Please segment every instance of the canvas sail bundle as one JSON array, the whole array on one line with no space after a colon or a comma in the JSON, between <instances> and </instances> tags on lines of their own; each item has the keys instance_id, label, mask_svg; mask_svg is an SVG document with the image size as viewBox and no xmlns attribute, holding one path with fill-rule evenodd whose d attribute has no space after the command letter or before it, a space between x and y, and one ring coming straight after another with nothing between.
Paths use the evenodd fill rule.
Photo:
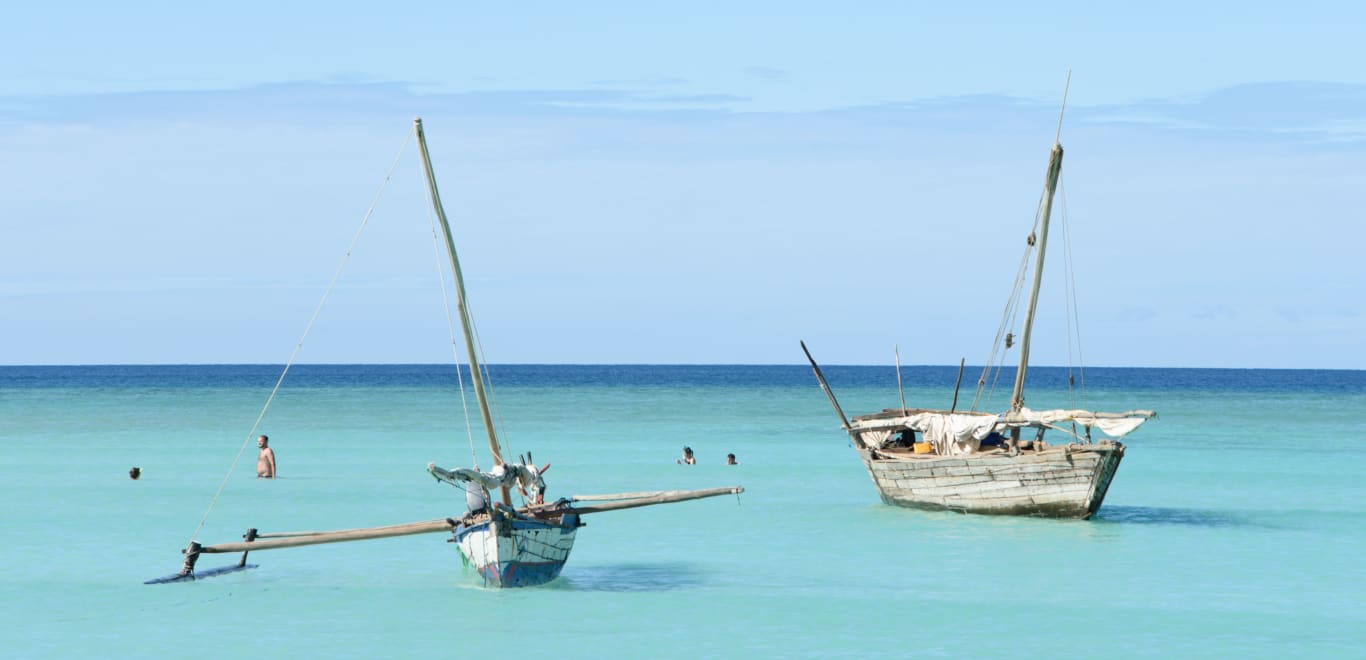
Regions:
<instances>
[{"instance_id":1,"label":"canvas sail bundle","mask_svg":"<svg viewBox=\"0 0 1366 660\"><path fill-rule=\"evenodd\" d=\"M919 411L903 416L856 420L851 425L851 431L858 433L866 446L877 449L887 446L901 430L909 429L921 434L923 441L931 443L939 455L969 454L979 449L980 443L993 433L1004 434L1014 428L1058 428L1059 424L1076 423L1088 429L1094 428L1111 438L1119 439L1130 433L1156 414L1151 411L1130 411L1122 413L1109 413L1062 409L1034 411L1025 407L1017 412L998 415L979 413L953 413L941 411Z\"/></svg>"}]
</instances>

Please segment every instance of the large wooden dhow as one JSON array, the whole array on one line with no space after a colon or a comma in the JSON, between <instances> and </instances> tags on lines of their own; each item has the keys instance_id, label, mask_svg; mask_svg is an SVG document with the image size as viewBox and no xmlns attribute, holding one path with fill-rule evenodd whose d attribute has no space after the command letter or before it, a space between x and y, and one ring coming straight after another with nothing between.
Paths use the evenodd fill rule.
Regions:
<instances>
[{"instance_id":1,"label":"large wooden dhow","mask_svg":"<svg viewBox=\"0 0 1366 660\"><path fill-rule=\"evenodd\" d=\"M1150 416L1152 412L1098 413L1077 410L1019 411L1003 414L897 409L851 418L847 427L862 460L884 502L907 507L972 513L1077 518L1088 518L1100 508L1126 448L1114 438L1122 437ZM1082 436L1069 436L1063 445L1043 440L1044 433L1071 434L1074 425L1082 429ZM1100 430L1110 437L1096 440L1091 437L1092 430ZM1015 442L1023 430L1033 441ZM921 442L908 440L915 433Z\"/></svg>"},{"instance_id":2,"label":"large wooden dhow","mask_svg":"<svg viewBox=\"0 0 1366 660\"><path fill-rule=\"evenodd\" d=\"M884 503L905 507L983 514L1014 515L1087 519L1101 506L1126 450L1120 440L1156 413L1145 410L1110 413L1073 409L1034 410L1024 407L1024 389L1029 368L1029 349L1044 264L1051 213L1061 171L1063 148L1055 138L1049 160L1045 189L1025 251L1036 251L1009 409L1002 414L974 410L1001 372L996 349L978 381L978 395L969 411L957 411L957 389L953 406L946 410L913 409L902 406L847 419L816 361L802 344L819 382L837 412ZM1012 318L1022 288L1029 260L1024 258L1004 319ZM996 348L1014 346L1014 336L1002 324Z\"/></svg>"}]
</instances>

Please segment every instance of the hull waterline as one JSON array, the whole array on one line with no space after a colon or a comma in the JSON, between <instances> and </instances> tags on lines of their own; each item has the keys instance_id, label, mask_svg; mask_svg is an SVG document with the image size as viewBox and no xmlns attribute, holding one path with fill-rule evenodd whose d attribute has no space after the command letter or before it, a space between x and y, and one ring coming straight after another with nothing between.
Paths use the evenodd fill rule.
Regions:
<instances>
[{"instance_id":1,"label":"hull waterline","mask_svg":"<svg viewBox=\"0 0 1366 660\"><path fill-rule=\"evenodd\" d=\"M458 526L454 532L454 539L462 555L484 580L487 586L500 587L524 587L544 584L558 577L572 550L579 524L577 516L565 515L561 523L516 519L506 519L486 521L467 526Z\"/></svg>"},{"instance_id":2,"label":"hull waterline","mask_svg":"<svg viewBox=\"0 0 1366 660\"><path fill-rule=\"evenodd\" d=\"M883 501L888 504L926 510L942 510L978 514L1088 519L1100 508L1124 453L1124 445L1116 441L1087 445L1078 444L1049 448L1038 452L1024 451L1014 457L1004 452L958 456L916 455L864 450L858 452Z\"/></svg>"}]
</instances>

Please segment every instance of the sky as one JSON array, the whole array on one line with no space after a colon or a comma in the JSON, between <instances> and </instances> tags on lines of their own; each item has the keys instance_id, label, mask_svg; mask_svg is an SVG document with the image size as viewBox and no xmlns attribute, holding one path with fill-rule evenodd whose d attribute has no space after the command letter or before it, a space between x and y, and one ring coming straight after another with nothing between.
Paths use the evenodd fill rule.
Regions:
<instances>
[{"instance_id":1,"label":"sky","mask_svg":"<svg viewBox=\"0 0 1366 660\"><path fill-rule=\"evenodd\" d=\"M1034 365L1366 369L1362 213L1366 176L1366 5L1149 2L1113 8L1105 3L725 2L441 3L380 7L374 3L242 2L215 8L167 2L26 4L8 8L1 24L0 144L0 364L395 363L450 361L452 344L438 288L430 216L410 134L413 117L422 115L487 359L506 363L801 364L800 339L826 364L981 364L988 358L1032 223L1066 90L1060 137L1065 157L1033 343Z\"/></svg>"}]
</instances>

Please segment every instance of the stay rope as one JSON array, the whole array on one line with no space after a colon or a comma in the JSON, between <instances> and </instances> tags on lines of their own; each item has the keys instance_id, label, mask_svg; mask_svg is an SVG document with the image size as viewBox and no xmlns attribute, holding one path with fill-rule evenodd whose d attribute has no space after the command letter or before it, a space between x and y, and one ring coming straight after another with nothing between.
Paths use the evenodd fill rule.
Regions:
<instances>
[{"instance_id":1,"label":"stay rope","mask_svg":"<svg viewBox=\"0 0 1366 660\"><path fill-rule=\"evenodd\" d=\"M460 362L459 337L456 333L450 302L451 294L447 289L447 277L454 277L445 268L435 210L430 210L429 215L432 227L435 259L441 285L442 297L455 366L471 456L471 464L476 471L480 469L470 412ZM480 368L489 399L490 410L497 419L498 431L510 455L512 451L501 412L489 372L483 347L470 301L466 299L459 302L465 306L475 347L480 357Z\"/></svg>"},{"instance_id":2,"label":"stay rope","mask_svg":"<svg viewBox=\"0 0 1366 660\"><path fill-rule=\"evenodd\" d=\"M1021 255L1011 292L1004 307L1000 323L987 360L978 381L977 388L970 410L977 411L980 407L988 404L999 381L1006 352L1009 347L1004 345L1009 329L1014 327L1025 283L1029 274L1029 262L1035 248L1035 241L1030 239ZM1042 209L1047 189L1041 192L1036 207L1034 221L1030 236L1036 236L1042 216Z\"/></svg>"},{"instance_id":3,"label":"stay rope","mask_svg":"<svg viewBox=\"0 0 1366 660\"><path fill-rule=\"evenodd\" d=\"M437 269L445 315L454 363L456 368L457 381L467 433L473 469L479 470L479 464L474 442L474 436L468 402L463 382L463 373L460 367L460 356L459 345L450 304L450 293L446 287L448 274L444 266L445 262L443 258L440 232L434 210L429 209L429 217L432 231L435 265Z\"/></svg>"},{"instance_id":4,"label":"stay rope","mask_svg":"<svg viewBox=\"0 0 1366 660\"><path fill-rule=\"evenodd\" d=\"M190 544L196 541L216 503L224 491L241 458L258 431L285 379L343 272L358 242L374 213L379 201L411 139L411 133L405 139L386 174L338 266L307 324L303 333L290 355L259 414L233 460L224 478L220 483L203 516L191 536Z\"/></svg>"},{"instance_id":5,"label":"stay rope","mask_svg":"<svg viewBox=\"0 0 1366 660\"><path fill-rule=\"evenodd\" d=\"M1070 225L1068 217L1065 189L1060 179L1061 212L1060 217L1063 236L1065 276L1066 286L1065 292L1067 316L1068 364L1068 378L1069 392L1074 407L1087 409L1084 374L1084 360L1082 348L1079 313L1079 308L1076 297L1077 290L1075 269L1073 261L1074 254L1071 246L1070 235ZM1075 365L1077 378L1074 380L1072 370ZM1072 352L1075 347L1075 360Z\"/></svg>"},{"instance_id":6,"label":"stay rope","mask_svg":"<svg viewBox=\"0 0 1366 660\"><path fill-rule=\"evenodd\" d=\"M481 359L481 367L490 400L490 404L493 413L496 418L500 436L503 440L509 458L516 455L506 428L504 418L501 413L501 408L498 404L494 385L488 367L488 363L480 334L472 319L471 323L475 338L476 349L479 351Z\"/></svg>"},{"instance_id":7,"label":"stay rope","mask_svg":"<svg viewBox=\"0 0 1366 660\"><path fill-rule=\"evenodd\" d=\"M1029 266L1029 258L1036 247L1036 238L1043 216L1044 204L1048 183L1046 174L1044 188L1040 195L1029 240L1017 270L1017 277L1002 315L1002 320L981 377L979 377L977 390L970 409L976 412L979 404L986 404L993 395L1002 370L1002 365L997 363L998 358L1004 360L1008 345L1002 348L1003 339L1010 336L1007 331L1014 325ZM1069 392L1072 391L1072 367L1073 329L1077 329L1076 346L1078 363L1081 359L1079 326L1076 311L1076 290L1069 231L1066 219L1066 200L1059 172L1058 193L1061 198L1060 219L1064 243L1067 305L1067 318ZM1059 144L1071 75L1069 69L1054 141L1055 148ZM987 388L988 375L992 384ZM1084 402L1084 373L1082 378Z\"/></svg>"},{"instance_id":8,"label":"stay rope","mask_svg":"<svg viewBox=\"0 0 1366 660\"><path fill-rule=\"evenodd\" d=\"M491 415L495 418L498 434L501 439L502 449L504 453L504 463L512 463L513 458L516 454L506 429L504 418L501 413L501 408L497 401L496 392L488 366L486 354L470 302L467 298L463 302L467 311L474 346L480 357L480 370L486 390ZM470 430L471 446L471 452L474 453L473 432ZM470 417L467 411L467 424Z\"/></svg>"}]
</instances>

